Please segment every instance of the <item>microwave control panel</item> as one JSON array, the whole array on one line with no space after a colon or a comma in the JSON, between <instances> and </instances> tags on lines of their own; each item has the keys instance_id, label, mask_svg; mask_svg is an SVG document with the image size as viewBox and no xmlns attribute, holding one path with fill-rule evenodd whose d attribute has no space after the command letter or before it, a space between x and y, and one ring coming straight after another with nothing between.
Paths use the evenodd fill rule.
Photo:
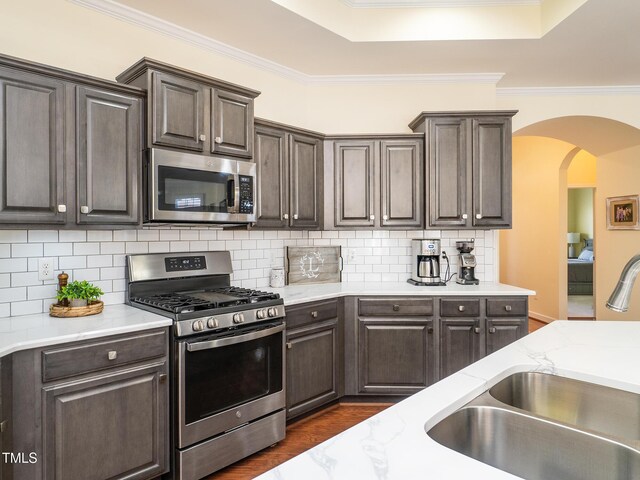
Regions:
<instances>
[{"instance_id":1,"label":"microwave control panel","mask_svg":"<svg viewBox=\"0 0 640 480\"><path fill-rule=\"evenodd\" d=\"M251 176L239 175L239 187L240 193L239 197L240 201L239 208L239 213L250 214L254 213L254 178Z\"/></svg>"}]
</instances>

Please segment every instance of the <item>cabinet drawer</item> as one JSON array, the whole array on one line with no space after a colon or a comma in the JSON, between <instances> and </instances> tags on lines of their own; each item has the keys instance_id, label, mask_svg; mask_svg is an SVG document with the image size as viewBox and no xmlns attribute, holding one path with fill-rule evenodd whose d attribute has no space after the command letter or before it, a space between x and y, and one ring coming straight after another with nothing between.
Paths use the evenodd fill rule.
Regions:
<instances>
[{"instance_id":1,"label":"cabinet drawer","mask_svg":"<svg viewBox=\"0 0 640 480\"><path fill-rule=\"evenodd\" d=\"M386 317L391 316L429 316L433 315L433 298L403 298L391 297L389 298L360 298L358 307L360 316L382 316Z\"/></svg>"},{"instance_id":2,"label":"cabinet drawer","mask_svg":"<svg viewBox=\"0 0 640 480\"><path fill-rule=\"evenodd\" d=\"M331 300L315 302L304 304L286 308L286 323L288 329L294 328L313 323L316 323L325 320L338 317L338 300L332 298Z\"/></svg>"},{"instance_id":3,"label":"cabinet drawer","mask_svg":"<svg viewBox=\"0 0 640 480\"><path fill-rule=\"evenodd\" d=\"M167 331L156 331L149 333L144 333L124 338L43 351L42 355L43 367L43 382L65 377L82 374L165 355L168 347Z\"/></svg>"},{"instance_id":4,"label":"cabinet drawer","mask_svg":"<svg viewBox=\"0 0 640 480\"><path fill-rule=\"evenodd\" d=\"M501 317L528 316L527 307L527 298L492 298L486 300L487 313L487 317Z\"/></svg>"},{"instance_id":5,"label":"cabinet drawer","mask_svg":"<svg viewBox=\"0 0 640 480\"><path fill-rule=\"evenodd\" d=\"M480 314L480 299L441 299L440 310L441 308L440 315L446 317L478 317Z\"/></svg>"}]
</instances>

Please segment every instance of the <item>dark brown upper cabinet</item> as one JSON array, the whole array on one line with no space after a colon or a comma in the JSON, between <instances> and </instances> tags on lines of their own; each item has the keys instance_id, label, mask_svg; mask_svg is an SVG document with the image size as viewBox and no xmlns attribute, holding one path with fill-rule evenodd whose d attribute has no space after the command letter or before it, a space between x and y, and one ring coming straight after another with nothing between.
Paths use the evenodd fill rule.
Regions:
<instances>
[{"instance_id":1,"label":"dark brown upper cabinet","mask_svg":"<svg viewBox=\"0 0 640 480\"><path fill-rule=\"evenodd\" d=\"M220 155L253 158L254 126L253 102L260 92L151 59L143 58L118 76L116 81L137 86L149 92L147 118L148 126L147 147L159 146L194 151L209 155Z\"/></svg>"},{"instance_id":2,"label":"dark brown upper cabinet","mask_svg":"<svg viewBox=\"0 0 640 480\"><path fill-rule=\"evenodd\" d=\"M255 134L255 161L257 165L258 178L257 199L258 208L257 217L257 228L292 228L319 229L321 224L321 210L323 167L322 136L316 133L260 119L256 121Z\"/></svg>"},{"instance_id":3,"label":"dark brown upper cabinet","mask_svg":"<svg viewBox=\"0 0 640 480\"><path fill-rule=\"evenodd\" d=\"M75 226L79 224L139 224L139 173L142 151L141 135L144 92L138 89L0 55L0 161L2 174L0 178L0 224Z\"/></svg>"},{"instance_id":4,"label":"dark brown upper cabinet","mask_svg":"<svg viewBox=\"0 0 640 480\"><path fill-rule=\"evenodd\" d=\"M423 112L409 126L413 131L425 134L427 157L426 182L428 190L427 206L429 227L442 228L510 228L512 211L511 204L512 195L511 188L511 120L516 111L473 111L469 112Z\"/></svg>"},{"instance_id":5,"label":"dark brown upper cabinet","mask_svg":"<svg viewBox=\"0 0 640 480\"><path fill-rule=\"evenodd\" d=\"M424 159L422 138L415 135L394 136L357 137L342 137L334 139L332 143L333 209L327 217L325 229L346 227L353 228L365 227L410 228L421 228L423 224L423 165Z\"/></svg>"}]
</instances>

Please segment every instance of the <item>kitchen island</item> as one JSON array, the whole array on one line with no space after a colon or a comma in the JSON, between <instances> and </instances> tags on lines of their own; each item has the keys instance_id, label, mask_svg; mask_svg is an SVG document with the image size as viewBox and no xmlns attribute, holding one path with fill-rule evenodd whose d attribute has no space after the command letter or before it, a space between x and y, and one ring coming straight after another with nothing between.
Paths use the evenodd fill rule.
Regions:
<instances>
[{"instance_id":1,"label":"kitchen island","mask_svg":"<svg viewBox=\"0 0 640 480\"><path fill-rule=\"evenodd\" d=\"M640 362L640 322L600 322L557 321L488 356L397 404L260 476L259 480L328 479L394 479L403 480L415 478L456 479L466 478L481 479L508 479L517 477L465 456L438 444L427 435L426 431L472 399L512 373L528 371L549 373L640 393L640 370L636 367Z\"/></svg>"}]
</instances>

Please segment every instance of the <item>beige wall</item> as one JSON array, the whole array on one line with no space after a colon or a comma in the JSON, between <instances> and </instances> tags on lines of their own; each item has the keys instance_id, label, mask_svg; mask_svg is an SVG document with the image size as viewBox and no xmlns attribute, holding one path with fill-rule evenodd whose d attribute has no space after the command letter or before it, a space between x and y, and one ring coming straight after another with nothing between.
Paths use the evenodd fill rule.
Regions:
<instances>
[{"instance_id":1,"label":"beige wall","mask_svg":"<svg viewBox=\"0 0 640 480\"><path fill-rule=\"evenodd\" d=\"M566 232L559 219L560 211L564 210L564 220L566 225L566 187L563 194L563 182L566 186L566 171L562 180L559 173L566 157L574 149L573 145L556 140L540 137L513 137L513 229L500 231L500 280L505 283L535 290L537 294L530 298L530 311L537 317L547 321L566 317ZM559 294L564 283L565 287L564 302Z\"/></svg>"}]
</instances>

